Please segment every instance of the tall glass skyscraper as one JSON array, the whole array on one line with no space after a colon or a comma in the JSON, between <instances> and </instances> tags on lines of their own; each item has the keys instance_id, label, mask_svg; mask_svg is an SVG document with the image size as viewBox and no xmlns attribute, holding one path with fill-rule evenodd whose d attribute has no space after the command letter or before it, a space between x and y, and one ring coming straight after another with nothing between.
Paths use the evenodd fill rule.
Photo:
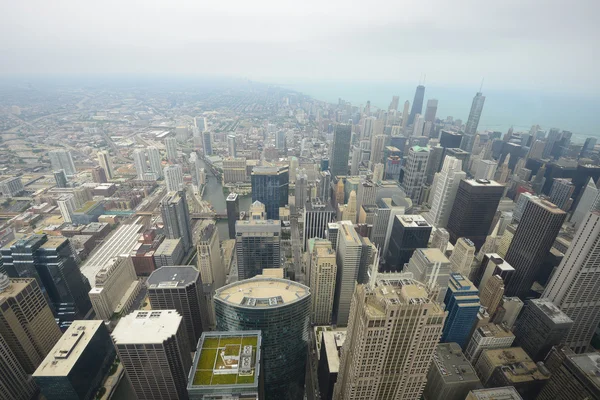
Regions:
<instances>
[{"instance_id":1,"label":"tall glass skyscraper","mask_svg":"<svg viewBox=\"0 0 600 400\"><path fill-rule=\"evenodd\" d=\"M477 92L473 100L472 104L466 125L465 130L465 134L470 135L474 135L477 131L478 126L483 108L485 101L485 96L483 96L481 92Z\"/></svg>"},{"instance_id":2,"label":"tall glass skyscraper","mask_svg":"<svg viewBox=\"0 0 600 400\"><path fill-rule=\"evenodd\" d=\"M189 212L186 198L185 191L180 191L178 192L169 192L161 201L161 212L166 236L171 239L181 238L185 253L189 250L193 243Z\"/></svg>"},{"instance_id":3,"label":"tall glass skyscraper","mask_svg":"<svg viewBox=\"0 0 600 400\"><path fill-rule=\"evenodd\" d=\"M297 400L303 399L307 352L308 332L310 325L310 310L311 302L310 289L299 283L277 278L258 277L233 283L217 290L215 296L215 309L217 321L217 331L261 331L263 339L263 348L265 400L278 400L282 399Z\"/></svg>"},{"instance_id":4,"label":"tall glass skyscraper","mask_svg":"<svg viewBox=\"0 0 600 400\"><path fill-rule=\"evenodd\" d=\"M422 108L424 99L425 87L422 85L417 86L412 106L410 114L408 120L408 125L414 124L413 123L416 115L422 113Z\"/></svg>"},{"instance_id":5,"label":"tall glass skyscraper","mask_svg":"<svg viewBox=\"0 0 600 400\"><path fill-rule=\"evenodd\" d=\"M460 274L451 272L449 284L444 301L448 313L442 333L441 342L456 342L464 349L466 346L473 324L475 323L480 306L479 297L479 291L472 282Z\"/></svg>"},{"instance_id":6,"label":"tall glass skyscraper","mask_svg":"<svg viewBox=\"0 0 600 400\"><path fill-rule=\"evenodd\" d=\"M338 124L335 128L332 146L331 154L330 171L333 178L340 175L347 175L348 171L348 163L351 139L352 134L351 129L351 125L343 124Z\"/></svg>"},{"instance_id":7,"label":"tall glass skyscraper","mask_svg":"<svg viewBox=\"0 0 600 400\"><path fill-rule=\"evenodd\" d=\"M264 204L266 209L268 219L279 220L279 208L288 205L289 177L289 172L288 167L254 167L251 177L252 193L252 202L258 201Z\"/></svg>"}]
</instances>

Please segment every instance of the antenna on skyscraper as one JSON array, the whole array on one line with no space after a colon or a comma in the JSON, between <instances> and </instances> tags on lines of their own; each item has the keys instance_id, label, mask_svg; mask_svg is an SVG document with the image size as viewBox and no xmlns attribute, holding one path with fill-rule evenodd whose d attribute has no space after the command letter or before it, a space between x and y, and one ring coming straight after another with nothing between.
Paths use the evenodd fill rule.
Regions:
<instances>
[{"instance_id":1,"label":"antenna on skyscraper","mask_svg":"<svg viewBox=\"0 0 600 400\"><path fill-rule=\"evenodd\" d=\"M479 92L481 93L482 92L482 88L484 83L484 79L486 78L482 78L482 79Z\"/></svg>"},{"instance_id":2,"label":"antenna on skyscraper","mask_svg":"<svg viewBox=\"0 0 600 400\"><path fill-rule=\"evenodd\" d=\"M423 82L422 84L424 87L426 79L426 74L424 74Z\"/></svg>"}]
</instances>

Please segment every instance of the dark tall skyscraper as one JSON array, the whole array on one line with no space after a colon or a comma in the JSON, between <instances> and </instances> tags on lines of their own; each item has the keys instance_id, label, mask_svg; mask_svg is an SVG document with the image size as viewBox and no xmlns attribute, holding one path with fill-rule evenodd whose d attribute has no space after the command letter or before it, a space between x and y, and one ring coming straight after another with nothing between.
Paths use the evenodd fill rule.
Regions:
<instances>
[{"instance_id":1,"label":"dark tall skyscraper","mask_svg":"<svg viewBox=\"0 0 600 400\"><path fill-rule=\"evenodd\" d=\"M240 213L239 208L239 195L236 193L230 193L226 199L226 204L228 224L228 232L230 240L235 238L235 224L237 220L239 220Z\"/></svg>"},{"instance_id":2,"label":"dark tall skyscraper","mask_svg":"<svg viewBox=\"0 0 600 400\"><path fill-rule=\"evenodd\" d=\"M191 222L186 198L185 191L171 191L161 201L161 211L165 234L168 238L173 239L181 238L185 253L187 253L193 244L192 239L192 233L190 225Z\"/></svg>"},{"instance_id":3,"label":"dark tall skyscraper","mask_svg":"<svg viewBox=\"0 0 600 400\"><path fill-rule=\"evenodd\" d=\"M61 169L62 170L55 171L53 172L56 184L56 187L61 188L66 188L67 186L67 177L65 171Z\"/></svg>"},{"instance_id":4,"label":"dark tall skyscraper","mask_svg":"<svg viewBox=\"0 0 600 400\"><path fill-rule=\"evenodd\" d=\"M348 163L351 139L352 134L351 131L351 125L343 124L338 124L335 128L334 136L332 145L330 167L331 176L334 177L341 175L347 175L348 171Z\"/></svg>"},{"instance_id":5,"label":"dark tall skyscraper","mask_svg":"<svg viewBox=\"0 0 600 400\"><path fill-rule=\"evenodd\" d=\"M472 105L470 111L466 125L465 130L465 134L470 135L475 135L477 131L478 126L482 112L485 101L485 96L483 96L481 92L477 92L477 93L473 99Z\"/></svg>"},{"instance_id":6,"label":"dark tall skyscraper","mask_svg":"<svg viewBox=\"0 0 600 400\"><path fill-rule=\"evenodd\" d=\"M431 233L432 227L421 215L398 215L394 218L388 250L385 269L391 271L401 271L405 263L408 263L415 249L428 247L428 241Z\"/></svg>"},{"instance_id":7,"label":"dark tall skyscraper","mask_svg":"<svg viewBox=\"0 0 600 400\"><path fill-rule=\"evenodd\" d=\"M515 273L506 286L505 291L506 296L517 296L523 298L527 296L540 271L544 259L550 250L565 219L567 213L548 201L537 198L532 198L527 202L519 224L504 259L515 268Z\"/></svg>"},{"instance_id":8,"label":"dark tall skyscraper","mask_svg":"<svg viewBox=\"0 0 600 400\"><path fill-rule=\"evenodd\" d=\"M305 216L303 244L303 251L306 251L308 240L312 238L325 238L325 232L329 223L335 221L335 211L328 202L323 202L319 199L314 200L306 203L305 210Z\"/></svg>"},{"instance_id":9,"label":"dark tall skyscraper","mask_svg":"<svg viewBox=\"0 0 600 400\"><path fill-rule=\"evenodd\" d=\"M504 186L494 181L478 179L479 180L462 180L459 185L456 197L449 218L447 228L450 235L450 241L454 244L461 236L470 239L474 244L477 250L484 244L499 203L504 191Z\"/></svg>"},{"instance_id":10,"label":"dark tall skyscraper","mask_svg":"<svg viewBox=\"0 0 600 400\"><path fill-rule=\"evenodd\" d=\"M422 85L417 86L411 110L408 121L408 125L414 124L413 123L416 115L422 113L422 108L424 99L425 87Z\"/></svg>"},{"instance_id":11,"label":"dark tall skyscraper","mask_svg":"<svg viewBox=\"0 0 600 400\"><path fill-rule=\"evenodd\" d=\"M56 237L43 235L33 235L16 241L1 249L3 265L2 267L7 275L12 278L35 278L49 299L55 315L61 328L66 329L74 319L83 319L92 308L88 293L91 289L89 282L80 271L77 260L68 239L60 236Z\"/></svg>"},{"instance_id":12,"label":"dark tall skyscraper","mask_svg":"<svg viewBox=\"0 0 600 400\"><path fill-rule=\"evenodd\" d=\"M459 148L463 139L463 135L457 132L446 130L442 130L440 136L440 146L444 148Z\"/></svg>"},{"instance_id":13,"label":"dark tall skyscraper","mask_svg":"<svg viewBox=\"0 0 600 400\"><path fill-rule=\"evenodd\" d=\"M251 177L252 193L252 202L258 201L264 204L268 219L279 220L279 208L288 205L289 181L289 171L287 166L285 167L254 167Z\"/></svg>"}]
</instances>

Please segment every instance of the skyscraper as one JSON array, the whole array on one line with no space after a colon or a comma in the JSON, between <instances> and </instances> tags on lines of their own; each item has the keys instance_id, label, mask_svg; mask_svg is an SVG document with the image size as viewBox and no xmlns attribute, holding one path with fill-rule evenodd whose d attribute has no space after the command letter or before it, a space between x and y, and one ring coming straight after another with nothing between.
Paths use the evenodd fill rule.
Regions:
<instances>
[{"instance_id":1,"label":"skyscraper","mask_svg":"<svg viewBox=\"0 0 600 400\"><path fill-rule=\"evenodd\" d=\"M164 175L166 186L167 192L178 191L183 190L184 186L183 175L183 170L180 164L173 165L169 165L164 168Z\"/></svg>"},{"instance_id":2,"label":"skyscraper","mask_svg":"<svg viewBox=\"0 0 600 400\"><path fill-rule=\"evenodd\" d=\"M567 252L547 285L542 297L551 301L574 322L563 342L578 353L587 351L594 332L600 321L600 292L597 288L600 283L600 267L597 262L600 249L600 211L590 211L581 223Z\"/></svg>"},{"instance_id":3,"label":"skyscraper","mask_svg":"<svg viewBox=\"0 0 600 400\"><path fill-rule=\"evenodd\" d=\"M444 301L448 315L443 330L441 340L443 342L455 342L465 349L473 326L476 321L480 306L479 297L479 291L472 282L460 274L455 273L451 273L448 288Z\"/></svg>"},{"instance_id":4,"label":"skyscraper","mask_svg":"<svg viewBox=\"0 0 600 400\"><path fill-rule=\"evenodd\" d=\"M92 179L95 183L106 183L108 182L106 174L103 168L99 166L96 166L91 169Z\"/></svg>"},{"instance_id":5,"label":"skyscraper","mask_svg":"<svg viewBox=\"0 0 600 400\"><path fill-rule=\"evenodd\" d=\"M170 239L174 239L181 238L183 246L184 252L187 253L192 245L193 242L192 237L191 222L185 191L171 191L165 195L161 201L161 213L164 226L165 235Z\"/></svg>"},{"instance_id":6,"label":"skyscraper","mask_svg":"<svg viewBox=\"0 0 600 400\"><path fill-rule=\"evenodd\" d=\"M56 202L62 217L65 222L71 223L74 212L77 208L73 194L68 194L62 196L58 198Z\"/></svg>"},{"instance_id":7,"label":"skyscraper","mask_svg":"<svg viewBox=\"0 0 600 400\"><path fill-rule=\"evenodd\" d=\"M490 316L493 316L501 303L504 293L505 287L503 279L498 275L494 275L489 278L483 286L480 286L480 300L481 306L486 308Z\"/></svg>"},{"instance_id":8,"label":"skyscraper","mask_svg":"<svg viewBox=\"0 0 600 400\"><path fill-rule=\"evenodd\" d=\"M403 133L408 125L409 115L409 108L410 104L408 100L406 100L404 104L402 116L402 126L401 126Z\"/></svg>"},{"instance_id":9,"label":"skyscraper","mask_svg":"<svg viewBox=\"0 0 600 400\"><path fill-rule=\"evenodd\" d=\"M188 399L187 388L187 376L192 364L191 353L183 319L175 310L157 310L148 311L138 310L121 319L111 336L119 358L137 398L142 399L174 399L179 400Z\"/></svg>"},{"instance_id":10,"label":"skyscraper","mask_svg":"<svg viewBox=\"0 0 600 400\"><path fill-rule=\"evenodd\" d=\"M337 124L335 128L331 151L330 164L330 171L333 178L342 175L347 175L348 169L348 162L350 147L352 133L351 132L351 125Z\"/></svg>"},{"instance_id":11,"label":"skyscraper","mask_svg":"<svg viewBox=\"0 0 600 400\"><path fill-rule=\"evenodd\" d=\"M506 296L517 296L523 299L527 296L533 284L537 277L544 258L550 250L558 234L565 219L566 213L553 204L545 200L534 198L527 202L523 215L504 259L515 269L514 275L506 285Z\"/></svg>"},{"instance_id":12,"label":"skyscraper","mask_svg":"<svg viewBox=\"0 0 600 400\"><path fill-rule=\"evenodd\" d=\"M412 106L411 110L410 115L407 122L409 126L415 122L415 116L418 114L422 114L422 110L424 98L425 89L426 88L422 85L417 86Z\"/></svg>"},{"instance_id":13,"label":"skyscraper","mask_svg":"<svg viewBox=\"0 0 600 400\"><path fill-rule=\"evenodd\" d=\"M304 169L302 169L297 176L296 180L295 189L295 205L297 209L301 209L305 207L305 205L307 198L307 184L308 178Z\"/></svg>"},{"instance_id":14,"label":"skyscraper","mask_svg":"<svg viewBox=\"0 0 600 400\"><path fill-rule=\"evenodd\" d=\"M148 287L148 296L152 310L176 310L179 315L183 318L183 325L185 329L190 348L195 348L203 330L203 321L206 321L202 312L201 302L202 290L202 284L199 271L193 266L164 266L155 270L148 278L146 283Z\"/></svg>"},{"instance_id":15,"label":"skyscraper","mask_svg":"<svg viewBox=\"0 0 600 400\"><path fill-rule=\"evenodd\" d=\"M393 96L392 100L389 107L389 110L397 111L398 110L399 102L399 96Z\"/></svg>"},{"instance_id":16,"label":"skyscraper","mask_svg":"<svg viewBox=\"0 0 600 400\"><path fill-rule=\"evenodd\" d=\"M378 281L371 281L366 285L359 285L353 294L346 341L341 351L338 379L335 385L333 399L338 400L387 399L420 399L427 379L427 373L438 343L445 317L445 313L437 302L431 300L430 294L424 285L411 279L383 279Z\"/></svg>"},{"instance_id":17,"label":"skyscraper","mask_svg":"<svg viewBox=\"0 0 600 400\"><path fill-rule=\"evenodd\" d=\"M29 278L8 279L5 274L0 274L0 341L3 340L27 375L33 373L62 335L44 295L35 279ZM0 388L4 382L4 379L0 379Z\"/></svg>"},{"instance_id":18,"label":"skyscraper","mask_svg":"<svg viewBox=\"0 0 600 400\"><path fill-rule=\"evenodd\" d=\"M488 234L499 203L504 193L504 186L494 181L484 180L461 180L451 212L448 220L447 229L450 235L450 241L454 244L461 236L470 239L474 244L477 251L484 243Z\"/></svg>"},{"instance_id":19,"label":"skyscraper","mask_svg":"<svg viewBox=\"0 0 600 400\"><path fill-rule=\"evenodd\" d=\"M275 147L280 150L284 150L286 147L286 132L282 130L281 130L276 133L275 138Z\"/></svg>"},{"instance_id":20,"label":"skyscraper","mask_svg":"<svg viewBox=\"0 0 600 400\"><path fill-rule=\"evenodd\" d=\"M64 170L67 176L72 176L76 174L75 166L70 152L66 150L60 149L55 150L51 150L48 154L53 170Z\"/></svg>"},{"instance_id":21,"label":"skyscraper","mask_svg":"<svg viewBox=\"0 0 600 400\"><path fill-rule=\"evenodd\" d=\"M425 122L435 122L436 112L437 114L438 100L436 99L428 99L426 109L424 117Z\"/></svg>"},{"instance_id":22,"label":"skyscraper","mask_svg":"<svg viewBox=\"0 0 600 400\"><path fill-rule=\"evenodd\" d=\"M332 249L331 242L325 241L315 246L311 254L310 269L310 282L311 298L312 302L311 307L311 323L317 325L331 325L337 270L336 252Z\"/></svg>"},{"instance_id":23,"label":"skyscraper","mask_svg":"<svg viewBox=\"0 0 600 400\"><path fill-rule=\"evenodd\" d=\"M357 223L357 210L356 193L353 189L349 194L348 202L343 210L341 218L343 220L347 220L355 224Z\"/></svg>"},{"instance_id":24,"label":"skyscraper","mask_svg":"<svg viewBox=\"0 0 600 400\"><path fill-rule=\"evenodd\" d=\"M57 189L58 188L67 188L68 186L68 182L67 177L64 170L60 169L62 170L54 171L53 173L55 180Z\"/></svg>"},{"instance_id":25,"label":"skyscraper","mask_svg":"<svg viewBox=\"0 0 600 400\"><path fill-rule=\"evenodd\" d=\"M167 137L165 140L165 144L168 162L174 163L177 162L178 158L177 153L177 139L174 137Z\"/></svg>"},{"instance_id":26,"label":"skyscraper","mask_svg":"<svg viewBox=\"0 0 600 400\"><path fill-rule=\"evenodd\" d=\"M420 248L415 250L406 267L405 271L412 273L415 280L422 282L427 286L432 294L437 293L437 296L432 298L435 302L443 303L448 288L450 269L450 262L444 254L438 248Z\"/></svg>"},{"instance_id":27,"label":"skyscraper","mask_svg":"<svg viewBox=\"0 0 600 400\"><path fill-rule=\"evenodd\" d=\"M240 280L254 277L258 274L262 274L263 269L268 268L280 268L281 259L280 252L281 230L281 224L279 220L249 220L249 221L236 221L236 250L238 273L238 277Z\"/></svg>"},{"instance_id":28,"label":"skyscraper","mask_svg":"<svg viewBox=\"0 0 600 400\"><path fill-rule=\"evenodd\" d=\"M211 131L204 131L203 133L202 131L203 143L204 155L207 157L213 155L213 136Z\"/></svg>"},{"instance_id":29,"label":"skyscraper","mask_svg":"<svg viewBox=\"0 0 600 400\"><path fill-rule=\"evenodd\" d=\"M219 232L216 224L210 224L201 230L197 246L197 265L202 285L202 294L203 298L201 304L203 308L202 313L205 317L207 322L203 324L205 330L209 329L214 330L216 325L216 320L214 314L214 308L213 299L215 290L225 285L226 279L225 269L223 262L219 240Z\"/></svg>"},{"instance_id":30,"label":"skyscraper","mask_svg":"<svg viewBox=\"0 0 600 400\"><path fill-rule=\"evenodd\" d=\"M352 224L348 221L342 221L339 225L339 232L337 236L337 254L336 258L338 271L336 276L335 293L333 309L334 320L338 326L347 326L350 310L350 304L355 287L359 271L362 252L362 243Z\"/></svg>"},{"instance_id":31,"label":"skyscraper","mask_svg":"<svg viewBox=\"0 0 600 400\"><path fill-rule=\"evenodd\" d=\"M474 135L476 134L478 126L482 112L485 101L485 96L483 96L481 92L477 92L473 100L471 108L465 129L465 134Z\"/></svg>"},{"instance_id":32,"label":"skyscraper","mask_svg":"<svg viewBox=\"0 0 600 400\"><path fill-rule=\"evenodd\" d=\"M487 349L510 348L514 342L515 336L506 324L497 325L493 323L489 323L474 330L473 334L465 350L465 354L473 366L477 363L482 351Z\"/></svg>"},{"instance_id":33,"label":"skyscraper","mask_svg":"<svg viewBox=\"0 0 600 400\"><path fill-rule=\"evenodd\" d=\"M35 384L31 376L27 374L8 345L5 339L0 334L0 375L3 379L0 379L0 392L3 400L29 400L33 398L35 393L39 390Z\"/></svg>"},{"instance_id":34,"label":"skyscraper","mask_svg":"<svg viewBox=\"0 0 600 400\"><path fill-rule=\"evenodd\" d=\"M311 296L309 288L299 283L277 278L256 277L230 284L218 290L215 295L215 308L217 319L217 330L222 331L261 331L263 340L263 357L265 400L276 400L281 399L298 400L303 399L307 352L308 332L310 325L310 316Z\"/></svg>"},{"instance_id":35,"label":"skyscraper","mask_svg":"<svg viewBox=\"0 0 600 400\"><path fill-rule=\"evenodd\" d=\"M552 375L536 399L541 400L591 399L595 399L600 398L600 380L598 376L598 365L600 365L600 356L596 351L579 355L569 354L561 357L560 364L552 371ZM559 351L555 347L552 351Z\"/></svg>"},{"instance_id":36,"label":"skyscraper","mask_svg":"<svg viewBox=\"0 0 600 400\"><path fill-rule=\"evenodd\" d=\"M409 149L406 163L403 168L405 170L402 178L401 187L414 203L419 204L426 176L426 170L429 153L429 149L424 147L414 146Z\"/></svg>"},{"instance_id":37,"label":"skyscraper","mask_svg":"<svg viewBox=\"0 0 600 400\"><path fill-rule=\"evenodd\" d=\"M449 259L452 265L451 269L454 272L459 273L466 277L471 276L471 270L474 260L476 250L472 240L465 238L459 238L456 242Z\"/></svg>"},{"instance_id":38,"label":"skyscraper","mask_svg":"<svg viewBox=\"0 0 600 400\"><path fill-rule=\"evenodd\" d=\"M370 160L371 164L381 163L383 156L383 151L384 149L386 136L382 135L373 135L371 143L371 149Z\"/></svg>"},{"instance_id":39,"label":"skyscraper","mask_svg":"<svg viewBox=\"0 0 600 400\"><path fill-rule=\"evenodd\" d=\"M163 170L162 166L160 153L158 149L154 146L149 146L147 149L147 153L150 166L150 171L158 175L158 177L163 177Z\"/></svg>"},{"instance_id":40,"label":"skyscraper","mask_svg":"<svg viewBox=\"0 0 600 400\"><path fill-rule=\"evenodd\" d=\"M592 177L589 177L587 183L583 189L583 192L579 198L577 205L570 218L570 222L575 224L578 228L580 224L584 219L586 215L597 203L598 196L600 192L597 187Z\"/></svg>"},{"instance_id":41,"label":"skyscraper","mask_svg":"<svg viewBox=\"0 0 600 400\"><path fill-rule=\"evenodd\" d=\"M114 177L114 168L109 154L108 151L102 150L97 152L97 157L99 165L103 168L106 174L108 179L113 179Z\"/></svg>"},{"instance_id":42,"label":"skyscraper","mask_svg":"<svg viewBox=\"0 0 600 400\"><path fill-rule=\"evenodd\" d=\"M329 223L335 221L335 211L328 203L323 202L318 198L306 203L304 222L303 248L306 252L308 240L312 238L325 238L325 232Z\"/></svg>"},{"instance_id":43,"label":"skyscraper","mask_svg":"<svg viewBox=\"0 0 600 400\"><path fill-rule=\"evenodd\" d=\"M236 234L235 227L236 221L239 220L240 213L239 208L239 197L237 193L230 193L226 199L226 207L227 211L228 227L229 239L234 239Z\"/></svg>"},{"instance_id":44,"label":"skyscraper","mask_svg":"<svg viewBox=\"0 0 600 400\"><path fill-rule=\"evenodd\" d=\"M553 346L560 344L573 325L573 321L556 306L549 299L532 299L527 302L522 313L517 320L513 331L516 338L516 345L522 347L534 361L543 361Z\"/></svg>"},{"instance_id":45,"label":"skyscraper","mask_svg":"<svg viewBox=\"0 0 600 400\"><path fill-rule=\"evenodd\" d=\"M404 268L404 264L408 263L416 248L427 248L432 226L420 215L396 215L393 221L392 229L384 268L389 271L399 272Z\"/></svg>"},{"instance_id":46,"label":"skyscraper","mask_svg":"<svg viewBox=\"0 0 600 400\"><path fill-rule=\"evenodd\" d=\"M228 152L230 157L237 157L236 136L233 134L227 136L227 138Z\"/></svg>"},{"instance_id":47,"label":"skyscraper","mask_svg":"<svg viewBox=\"0 0 600 400\"><path fill-rule=\"evenodd\" d=\"M47 400L81 399L92 399L100 387L114 359L115 351L107 328L103 321L93 320L89 321L83 320L74 321L34 373L33 377Z\"/></svg>"},{"instance_id":48,"label":"skyscraper","mask_svg":"<svg viewBox=\"0 0 600 400\"><path fill-rule=\"evenodd\" d=\"M289 174L288 167L253 167L251 178L252 192L252 202L259 201L265 205L268 219L279 220L279 208L284 207L288 204L289 178Z\"/></svg>"},{"instance_id":49,"label":"skyscraper","mask_svg":"<svg viewBox=\"0 0 600 400\"><path fill-rule=\"evenodd\" d=\"M1 249L3 265L2 267L8 276L14 278L35 278L42 289L47 295L52 305L55 316L58 320L61 328L66 329L72 320L84 318L92 308L88 293L90 289L90 284L80 271L73 249L67 238L60 236L49 236L42 234L40 235L33 235L19 239Z\"/></svg>"},{"instance_id":50,"label":"skyscraper","mask_svg":"<svg viewBox=\"0 0 600 400\"><path fill-rule=\"evenodd\" d=\"M133 152L134 165L137 175L137 180L145 180L145 175L147 171L147 165L146 154L143 149L135 149Z\"/></svg>"},{"instance_id":51,"label":"skyscraper","mask_svg":"<svg viewBox=\"0 0 600 400\"><path fill-rule=\"evenodd\" d=\"M466 178L466 173L462 171L462 162L454 157L449 156L444 159L444 163L441 172L435 174L432 189L433 199L431 202L431 210L424 215L426 220L431 224L439 228L443 228L446 226L461 180Z\"/></svg>"},{"instance_id":52,"label":"skyscraper","mask_svg":"<svg viewBox=\"0 0 600 400\"><path fill-rule=\"evenodd\" d=\"M550 194L550 201L563 210L567 212L570 207L571 203L569 201L574 191L575 187L571 181L571 179L555 178L551 187Z\"/></svg>"}]
</instances>

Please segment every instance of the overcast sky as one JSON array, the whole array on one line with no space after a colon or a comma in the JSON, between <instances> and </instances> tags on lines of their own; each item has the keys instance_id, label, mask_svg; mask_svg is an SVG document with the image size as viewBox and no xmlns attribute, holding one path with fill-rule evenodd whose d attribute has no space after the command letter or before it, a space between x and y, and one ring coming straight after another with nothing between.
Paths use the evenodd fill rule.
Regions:
<instances>
[{"instance_id":1,"label":"overcast sky","mask_svg":"<svg viewBox=\"0 0 600 400\"><path fill-rule=\"evenodd\" d=\"M509 0L497 1L475 0L388 1L296 0L106 0L98 1L76 0L0 0L0 74L57 73L77 74L98 73L153 73L236 76L261 81L282 83L306 80L350 80L416 83L425 72L428 85L471 85L485 76L487 88L524 88L548 91L596 93L600 88L600 25L597 21L600 10L600 0Z\"/></svg>"}]
</instances>

